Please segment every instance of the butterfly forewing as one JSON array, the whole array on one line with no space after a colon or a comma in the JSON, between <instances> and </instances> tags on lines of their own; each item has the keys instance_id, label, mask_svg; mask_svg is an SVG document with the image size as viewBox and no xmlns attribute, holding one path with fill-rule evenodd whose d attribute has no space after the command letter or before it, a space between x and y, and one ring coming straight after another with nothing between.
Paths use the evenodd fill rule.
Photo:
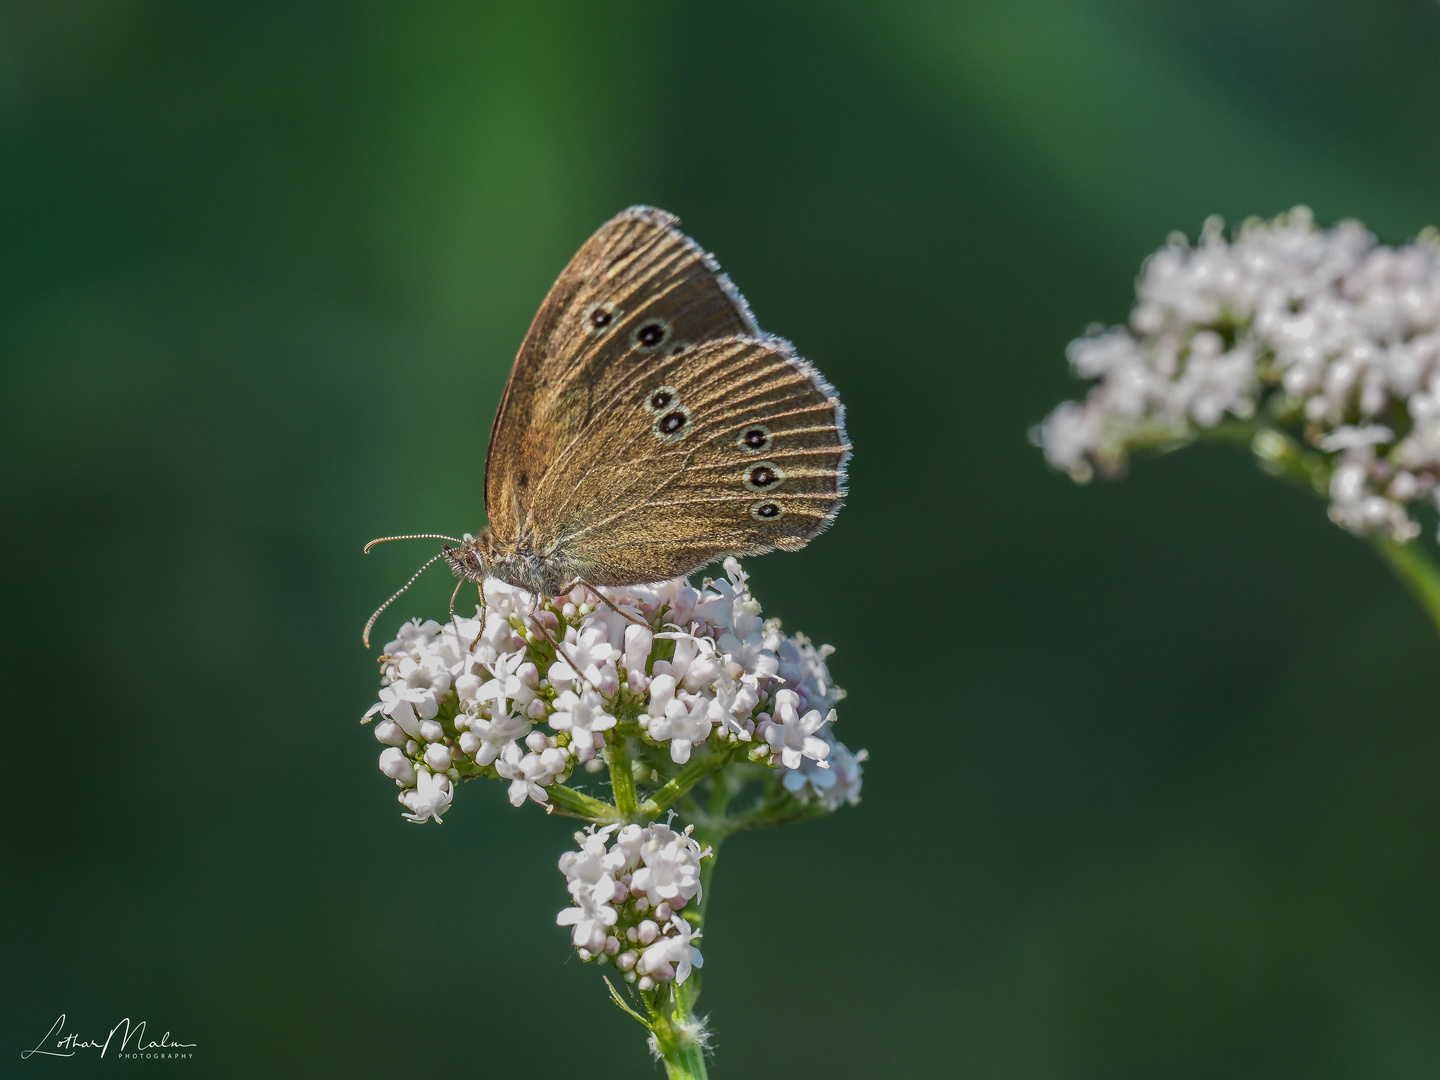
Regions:
<instances>
[{"instance_id":1,"label":"butterfly forewing","mask_svg":"<svg viewBox=\"0 0 1440 1080\"><path fill-rule=\"evenodd\" d=\"M486 468L485 499L492 530L502 539L515 540L520 520L529 514L534 494L556 459L593 420L594 414L639 367L717 338L759 334L743 299L705 252L676 229L674 216L649 207L633 207L603 225L578 252L555 283L536 316L517 357L492 430Z\"/></svg>"}]
</instances>

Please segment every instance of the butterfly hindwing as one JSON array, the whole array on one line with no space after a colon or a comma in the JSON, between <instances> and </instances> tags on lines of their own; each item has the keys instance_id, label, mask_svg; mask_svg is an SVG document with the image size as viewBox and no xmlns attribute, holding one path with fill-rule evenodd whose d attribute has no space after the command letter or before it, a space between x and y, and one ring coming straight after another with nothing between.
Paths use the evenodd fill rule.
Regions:
<instances>
[{"instance_id":1,"label":"butterfly hindwing","mask_svg":"<svg viewBox=\"0 0 1440 1080\"><path fill-rule=\"evenodd\" d=\"M843 426L843 405L822 377L778 339L731 338L707 343L678 355L655 357L610 382L606 399L595 404L591 421L556 459L534 494L527 523L538 551L557 553L591 584L630 584L687 574L719 557L799 548L830 523L844 494L844 467L849 450Z\"/></svg>"}]
</instances>

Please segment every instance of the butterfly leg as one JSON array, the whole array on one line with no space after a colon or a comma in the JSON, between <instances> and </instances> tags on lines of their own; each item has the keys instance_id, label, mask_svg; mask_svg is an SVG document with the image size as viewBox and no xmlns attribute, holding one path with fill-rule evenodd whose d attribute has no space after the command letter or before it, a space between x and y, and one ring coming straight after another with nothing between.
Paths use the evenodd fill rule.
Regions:
<instances>
[{"instance_id":1,"label":"butterfly leg","mask_svg":"<svg viewBox=\"0 0 1440 1080\"><path fill-rule=\"evenodd\" d=\"M464 579L462 577L457 583L450 600L449 612L452 623L452 627L454 628L458 645L461 639L461 634L455 612L455 602Z\"/></svg>"},{"instance_id":2,"label":"butterfly leg","mask_svg":"<svg viewBox=\"0 0 1440 1080\"><path fill-rule=\"evenodd\" d=\"M594 595L597 599L623 618L636 625L649 629L653 629L647 622L625 611L619 607L595 587L581 579L577 579L570 585L571 589L577 584L582 585Z\"/></svg>"},{"instance_id":3,"label":"butterfly leg","mask_svg":"<svg viewBox=\"0 0 1440 1080\"><path fill-rule=\"evenodd\" d=\"M557 654L565 660L568 665L578 678L584 678L583 674L578 664L565 649L563 643L555 638L545 626L532 616L531 625L540 632L555 649Z\"/></svg>"},{"instance_id":4,"label":"butterfly leg","mask_svg":"<svg viewBox=\"0 0 1440 1080\"><path fill-rule=\"evenodd\" d=\"M472 652L484 633L488 617L488 606L484 596L483 587L483 579L476 579L477 589L479 597L479 632L469 651Z\"/></svg>"}]
</instances>

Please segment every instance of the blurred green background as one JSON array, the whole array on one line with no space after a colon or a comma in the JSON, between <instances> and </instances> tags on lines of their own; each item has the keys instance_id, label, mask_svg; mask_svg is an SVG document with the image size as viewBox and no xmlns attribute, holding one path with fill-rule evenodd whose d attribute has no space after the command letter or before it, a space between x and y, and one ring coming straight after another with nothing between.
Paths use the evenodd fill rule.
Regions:
<instances>
[{"instance_id":1,"label":"blurred green background","mask_svg":"<svg viewBox=\"0 0 1440 1080\"><path fill-rule=\"evenodd\" d=\"M1242 452L1210 447L1140 461L1122 484L1075 488L1026 443L1026 428L1083 388L1067 375L1063 346L1092 320L1123 321L1140 261L1170 230L1310 204L1323 222L1356 215L1392 242L1440 220L1440 4L1419 0L594 3L404 4L11 0L0 8L0 580L8 757L0 861L0 1074L71 1077L141 1069L194 1076L658 1076L555 920L571 823L507 806L501 785L466 785L443 827L406 825L361 716L377 685L359 626L431 549L394 544L362 559L363 541L393 531L478 529L485 439L514 351L551 280L596 225L636 201L673 209L746 291L763 326L793 339L845 395L855 447L851 501L833 529L804 552L750 561L767 613L838 647L842 739L871 750L863 803L822 822L733 840L723 854L704 948L717 1077L1433 1077L1440 1072L1440 640L1371 552L1327 522L1321 501L1262 477ZM62 1011L87 1035L130 1015L199 1044L191 1063L18 1060ZM437 572L387 619L443 612L449 585Z\"/></svg>"}]
</instances>

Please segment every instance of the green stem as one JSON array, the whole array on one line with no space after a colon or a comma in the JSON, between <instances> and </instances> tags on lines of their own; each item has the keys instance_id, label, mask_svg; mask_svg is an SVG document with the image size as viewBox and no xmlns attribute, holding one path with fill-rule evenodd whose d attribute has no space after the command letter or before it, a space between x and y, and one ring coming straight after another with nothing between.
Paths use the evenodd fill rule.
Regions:
<instances>
[{"instance_id":1,"label":"green stem","mask_svg":"<svg viewBox=\"0 0 1440 1080\"><path fill-rule=\"evenodd\" d=\"M1327 491L1330 480L1330 470L1323 457L1278 428L1238 422L1233 422L1218 426L1212 433L1223 441L1246 442L1264 471L1322 495Z\"/></svg>"},{"instance_id":2,"label":"green stem","mask_svg":"<svg viewBox=\"0 0 1440 1080\"><path fill-rule=\"evenodd\" d=\"M1400 544L1377 538L1373 543L1375 548L1426 611L1440 630L1440 569L1418 541Z\"/></svg>"},{"instance_id":3,"label":"green stem","mask_svg":"<svg viewBox=\"0 0 1440 1080\"><path fill-rule=\"evenodd\" d=\"M657 994L650 1008L650 1027L670 1080L704 1080L707 1076L703 1046L697 1036L703 1026L695 1018L694 1007L701 991L701 971L695 968L683 985L672 985L667 996ZM701 888L699 901L686 909L685 914L697 932L703 930L706 910L711 894L711 883L719 845L728 834L724 814L730 798L730 789L724 775L715 777L706 823L695 830L696 839L712 850L701 866ZM670 801L677 799L707 775L723 766L731 758L728 751L699 762L692 762L669 783L680 787L693 766L693 775ZM652 804L653 800L647 800L642 810Z\"/></svg>"},{"instance_id":4,"label":"green stem","mask_svg":"<svg viewBox=\"0 0 1440 1080\"><path fill-rule=\"evenodd\" d=\"M692 979L682 986L674 986L671 993L663 996L657 994L655 1002L650 1009L650 1026L670 1080L707 1080L703 1046L697 1036L700 1027L693 1015L694 995L691 990Z\"/></svg>"},{"instance_id":5,"label":"green stem","mask_svg":"<svg viewBox=\"0 0 1440 1080\"><path fill-rule=\"evenodd\" d=\"M1294 438L1271 427L1254 428L1250 441L1251 449L1269 471L1325 494L1331 473L1320 455L1308 450ZM1398 543L1382 538L1372 538L1372 545L1424 609L1440 630L1440 570L1420 542ZM1240 425L1232 425L1237 435L1245 429Z\"/></svg>"},{"instance_id":6,"label":"green stem","mask_svg":"<svg viewBox=\"0 0 1440 1080\"><path fill-rule=\"evenodd\" d=\"M547 788L555 813L565 816L582 818L598 824L607 824L624 820L615 807L561 784L552 784Z\"/></svg>"},{"instance_id":7,"label":"green stem","mask_svg":"<svg viewBox=\"0 0 1440 1080\"><path fill-rule=\"evenodd\" d=\"M633 821L638 817L638 802L629 749L629 736L615 730L607 743L607 756L611 783L616 807L622 820Z\"/></svg>"},{"instance_id":8,"label":"green stem","mask_svg":"<svg viewBox=\"0 0 1440 1080\"><path fill-rule=\"evenodd\" d=\"M720 846L732 830L725 815L732 793L727 777L724 773L714 776L708 811L696 829L694 835L701 845L710 849L710 856L702 861L700 871L700 891L698 903L687 909L687 917L697 932L703 930L709 902L712 895L712 880ZM691 1004L700 996L703 983L702 971L696 968L687 983Z\"/></svg>"},{"instance_id":9,"label":"green stem","mask_svg":"<svg viewBox=\"0 0 1440 1080\"><path fill-rule=\"evenodd\" d=\"M757 830L822 816L828 813L816 799L802 804L791 799L772 801L763 806L728 819L729 832Z\"/></svg>"},{"instance_id":10,"label":"green stem","mask_svg":"<svg viewBox=\"0 0 1440 1080\"><path fill-rule=\"evenodd\" d=\"M640 813L647 819L653 819L663 812L706 777L724 767L731 760L733 753L729 747L720 746L706 755L694 758L677 774L640 805Z\"/></svg>"}]
</instances>

